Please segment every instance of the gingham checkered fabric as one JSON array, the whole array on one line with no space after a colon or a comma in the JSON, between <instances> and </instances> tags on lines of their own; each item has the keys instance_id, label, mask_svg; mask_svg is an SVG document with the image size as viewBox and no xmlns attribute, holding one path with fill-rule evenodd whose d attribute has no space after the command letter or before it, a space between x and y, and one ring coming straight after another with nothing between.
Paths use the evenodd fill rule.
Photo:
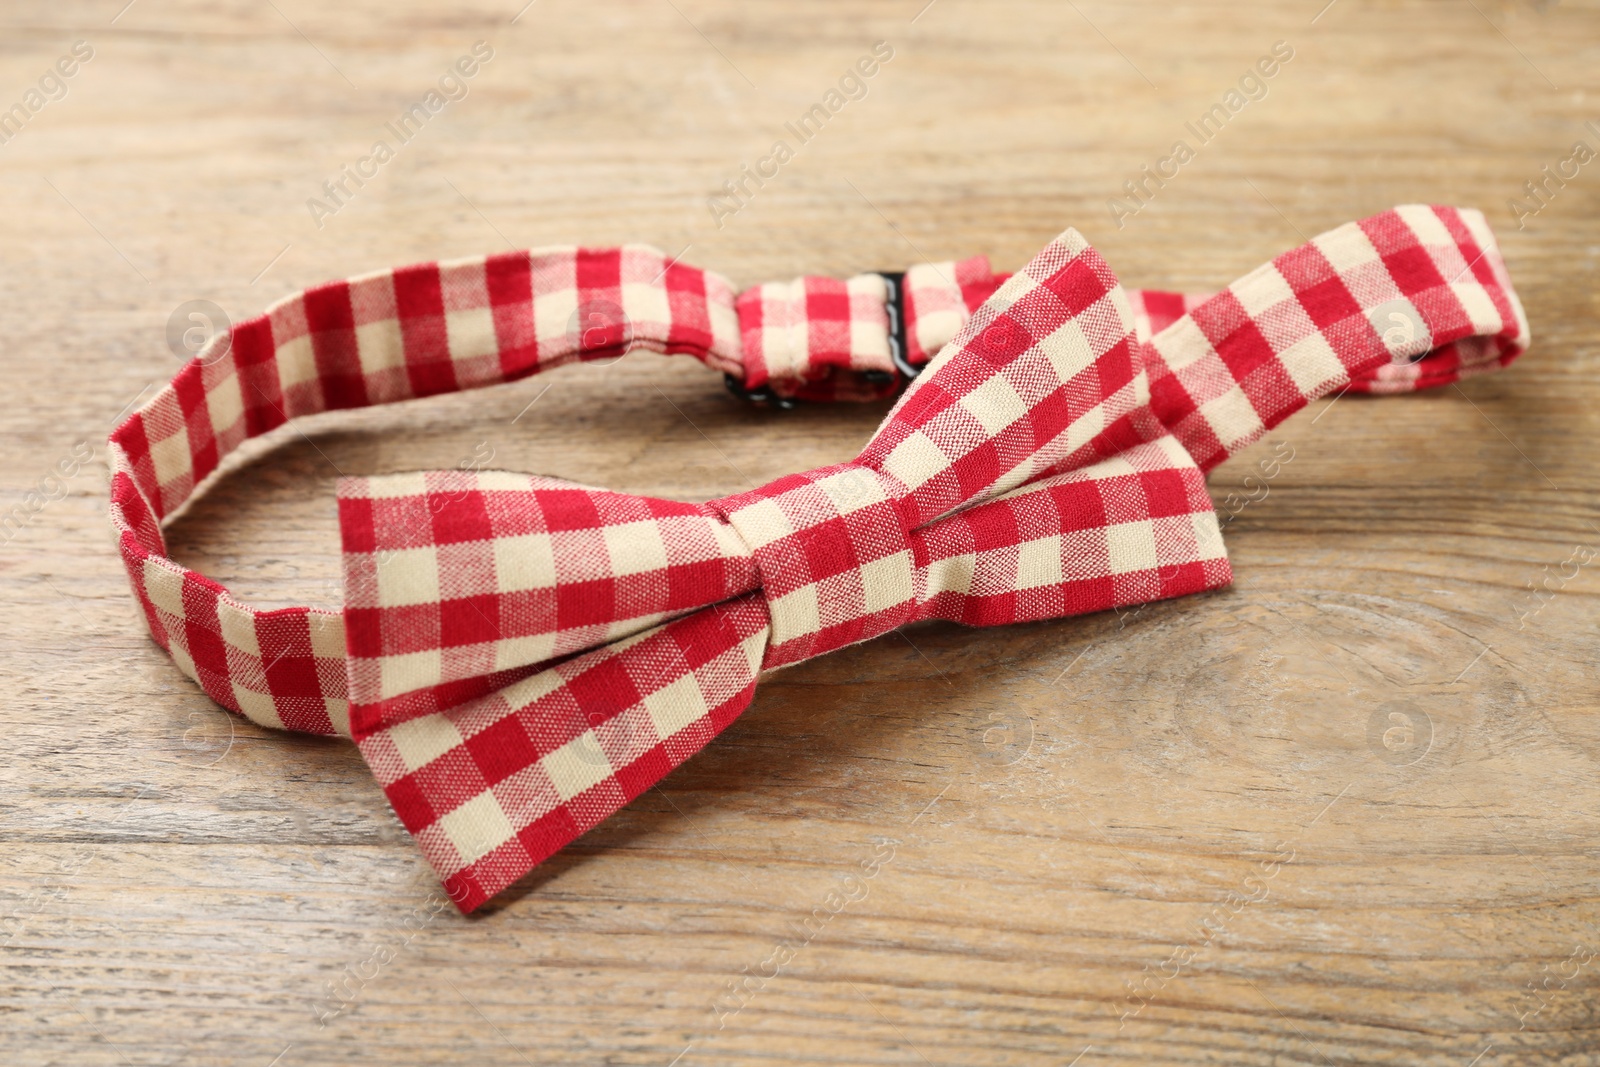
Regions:
<instances>
[{"instance_id":1,"label":"gingham checkered fabric","mask_svg":"<svg viewBox=\"0 0 1600 1067\"><path fill-rule=\"evenodd\" d=\"M154 638L220 703L269 726L350 735L460 908L470 911L645 790L725 728L750 702L758 674L927 618L991 625L1090 612L1220 587L1232 578L1202 473L1319 395L1346 388L1399 392L1503 366L1527 347L1528 326L1482 215L1452 208L1403 207L1322 235L1208 298L1125 292L1100 257L1070 229L1017 274L998 281L981 260L914 269L905 280L908 332L932 359L855 460L787 477L749 492L699 505L621 494L523 474L465 470L343 479L338 490L347 600L343 612L255 611L166 557L159 524L236 445L301 414L488 384L635 347L692 354L728 374L776 374L838 392L847 375L881 368L882 291L869 281L764 287L736 300L727 282L646 249L550 250L385 273L311 290L236 328L112 434L112 525ZM827 376L804 379L811 349L828 352Z\"/></svg>"},{"instance_id":2,"label":"gingham checkered fabric","mask_svg":"<svg viewBox=\"0 0 1600 1067\"><path fill-rule=\"evenodd\" d=\"M888 290L882 274L864 274L845 281L807 276L791 282L756 286L737 297L745 386L753 390L771 384L782 395L834 400L876 398L893 392L894 370L890 352ZM876 383L863 375L875 371L883 380Z\"/></svg>"}]
</instances>

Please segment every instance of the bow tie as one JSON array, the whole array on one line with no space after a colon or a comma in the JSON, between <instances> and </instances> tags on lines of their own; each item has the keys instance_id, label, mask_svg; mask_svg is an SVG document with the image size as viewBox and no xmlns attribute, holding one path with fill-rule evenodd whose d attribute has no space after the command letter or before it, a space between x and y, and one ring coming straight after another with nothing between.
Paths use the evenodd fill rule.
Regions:
<instances>
[{"instance_id":1,"label":"bow tie","mask_svg":"<svg viewBox=\"0 0 1600 1067\"><path fill-rule=\"evenodd\" d=\"M1478 211L1409 205L1323 234L1207 298L1123 290L1102 258L1070 229L1010 278L993 276L981 259L841 282L810 278L735 295L726 280L643 249L550 249L386 272L303 292L217 338L112 435L112 523L152 635L217 702L269 726L350 736L461 910L470 911L649 788L731 723L751 701L759 674L932 617L981 627L1092 612L1218 588L1232 577L1203 473L1317 397L1333 391L1404 392L1499 368L1526 349L1529 329L1488 226ZM303 608L259 612L167 558L160 523L237 444L301 415L497 383L580 359L611 358L634 347L695 355L759 399L872 398L915 376L858 457L700 505L624 494L518 473L465 470L344 478L338 486L346 603L342 613Z\"/></svg>"}]
</instances>

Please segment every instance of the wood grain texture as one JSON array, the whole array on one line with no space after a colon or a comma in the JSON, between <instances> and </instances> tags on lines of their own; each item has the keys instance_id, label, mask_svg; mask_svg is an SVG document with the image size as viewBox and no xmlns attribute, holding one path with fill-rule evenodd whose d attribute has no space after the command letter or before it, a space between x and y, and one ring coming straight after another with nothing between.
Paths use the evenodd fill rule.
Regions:
<instances>
[{"instance_id":1,"label":"wood grain texture","mask_svg":"<svg viewBox=\"0 0 1600 1067\"><path fill-rule=\"evenodd\" d=\"M79 38L96 54L0 153L1 510L8 512L81 440L100 455L1 549L0 774L0 1061L30 1065L584 1064L605 1065L1600 1064L1600 696L1595 565L1535 604L1524 592L1600 541L1595 450L1600 421L1600 163L1591 163L1520 231L1505 203L1600 123L1600 7L1419 0L1258 4L620 1L522 0L136 0L8 0L0 14L0 108L18 99ZM1221 593L1114 614L980 632L927 624L773 675L725 737L470 921L442 910L431 874L349 744L265 732L219 711L148 641L108 542L102 440L118 410L176 369L164 325L181 302L210 298L241 319L295 288L386 266L546 243L646 241L745 284L983 254L1013 270L1067 224L1082 229L1128 284L1210 290L1331 225L1414 200L1482 206L1498 231L1534 328L1536 347L1507 373L1428 396L1320 402L1212 477L1221 501L1279 447L1294 456L1226 529L1239 581ZM486 441L500 466L683 499L706 498L854 454L883 409L748 410L696 363L641 355L481 393L321 418L251 446L171 528L174 554L259 604L338 603L335 475L453 465ZM497 55L446 110L319 230L304 203L479 38ZM896 57L749 205L718 229L704 203L881 38ZM1296 56L1140 213L1118 229L1105 204L1280 39ZM837 889L867 864L866 894L834 910Z\"/></svg>"}]
</instances>

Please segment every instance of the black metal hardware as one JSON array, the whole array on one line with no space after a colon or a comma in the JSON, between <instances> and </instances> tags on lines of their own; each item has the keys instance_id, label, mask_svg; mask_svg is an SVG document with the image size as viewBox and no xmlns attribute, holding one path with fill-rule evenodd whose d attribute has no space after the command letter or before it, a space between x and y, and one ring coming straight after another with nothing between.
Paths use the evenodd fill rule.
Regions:
<instances>
[{"instance_id":1,"label":"black metal hardware","mask_svg":"<svg viewBox=\"0 0 1600 1067\"><path fill-rule=\"evenodd\" d=\"M889 344L891 361L904 382L908 384L920 374L921 367L910 363L908 359L908 341L904 286L905 272L877 272L884 280L888 289L886 308L889 320Z\"/></svg>"},{"instance_id":2,"label":"black metal hardware","mask_svg":"<svg viewBox=\"0 0 1600 1067\"><path fill-rule=\"evenodd\" d=\"M789 410L795 408L799 402L796 398L780 396L774 392L769 384L755 389L747 389L733 373L725 373L725 383L729 391L735 396L752 404L775 407L781 410Z\"/></svg>"}]
</instances>

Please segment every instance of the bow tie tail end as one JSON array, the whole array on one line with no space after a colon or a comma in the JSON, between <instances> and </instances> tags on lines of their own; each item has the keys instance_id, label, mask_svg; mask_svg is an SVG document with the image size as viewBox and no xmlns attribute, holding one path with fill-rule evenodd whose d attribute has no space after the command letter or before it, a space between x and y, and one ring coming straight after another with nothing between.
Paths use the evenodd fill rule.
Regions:
<instances>
[{"instance_id":1,"label":"bow tie tail end","mask_svg":"<svg viewBox=\"0 0 1600 1067\"><path fill-rule=\"evenodd\" d=\"M1506 365L1528 347L1528 324L1486 220L1475 210L1411 205L1339 227L1251 272L1218 294L1199 300L1147 342L1138 336L1139 317L1108 265L1074 230L1063 234L979 308L894 407L860 461L908 484L914 519L925 520L1054 471L1080 467L1170 431L1205 471L1248 445L1313 400L1336 391L1399 392L1435 387ZM1138 299L1148 318L1148 293Z\"/></svg>"},{"instance_id":2,"label":"bow tie tail end","mask_svg":"<svg viewBox=\"0 0 1600 1067\"><path fill-rule=\"evenodd\" d=\"M1394 394L1442 386L1470 376L1501 369L1527 349L1531 333L1492 232L1480 211L1410 204L1332 230L1256 269L1156 334L1148 347L1152 407L1206 471L1249 444L1315 399L1339 390Z\"/></svg>"},{"instance_id":3,"label":"bow tie tail end","mask_svg":"<svg viewBox=\"0 0 1600 1067\"><path fill-rule=\"evenodd\" d=\"M470 704L356 735L357 744L394 809L463 913L470 913L573 840L624 807L726 728L750 703L768 635L767 616L759 597L748 596L578 656Z\"/></svg>"}]
</instances>

